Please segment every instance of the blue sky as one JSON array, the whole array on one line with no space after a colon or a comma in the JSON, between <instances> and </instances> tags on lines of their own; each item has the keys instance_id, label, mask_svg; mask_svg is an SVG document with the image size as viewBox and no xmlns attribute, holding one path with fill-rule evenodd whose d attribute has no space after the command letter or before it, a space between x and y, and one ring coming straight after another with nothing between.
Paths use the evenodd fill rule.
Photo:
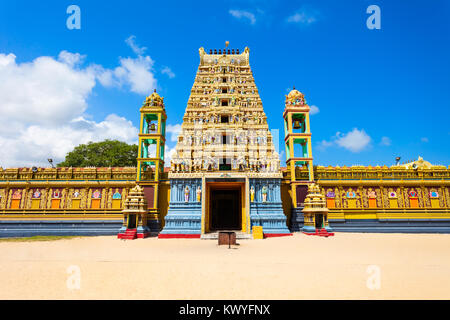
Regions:
<instances>
[{"instance_id":1,"label":"blue sky","mask_svg":"<svg viewBox=\"0 0 450 320\"><path fill-rule=\"evenodd\" d=\"M18 0L0 3L0 111L3 115L0 121L0 166L44 165L49 156L61 161L66 152L79 143L107 138L116 138L129 142L135 141L141 103L155 86L165 98L168 121L174 130L181 121L199 62L198 49L223 48L227 39L231 48L250 47L250 62L268 119L270 129L280 129L280 151L282 151L284 96L293 85L305 94L308 103L317 107L319 112L311 116L313 154L316 164L325 165L392 165L396 156L402 156L402 161L421 157L435 164L450 165L450 23L450 1L377 1L266 1L262 0L196 1L45 1L33 2ZM69 30L66 25L68 5L77 4L81 10L81 30ZM378 5L381 10L381 30L369 30L365 23L370 15L365 11L369 5ZM169 131L168 149L175 147Z\"/></svg>"}]
</instances>

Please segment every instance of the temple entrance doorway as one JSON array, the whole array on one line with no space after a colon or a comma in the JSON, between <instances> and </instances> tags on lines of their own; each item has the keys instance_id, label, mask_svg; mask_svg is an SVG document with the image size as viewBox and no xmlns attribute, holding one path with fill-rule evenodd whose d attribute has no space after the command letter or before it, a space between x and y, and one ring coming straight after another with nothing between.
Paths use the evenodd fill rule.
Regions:
<instances>
[{"instance_id":1,"label":"temple entrance doorway","mask_svg":"<svg viewBox=\"0 0 450 320\"><path fill-rule=\"evenodd\" d=\"M316 214L315 217L315 228L318 229L322 229L323 227L323 215L321 214Z\"/></svg>"},{"instance_id":2,"label":"temple entrance doorway","mask_svg":"<svg viewBox=\"0 0 450 320\"><path fill-rule=\"evenodd\" d=\"M237 230L241 229L240 212L240 190L236 189L226 190L217 189L211 191L211 230L215 231L222 230Z\"/></svg>"},{"instance_id":3,"label":"temple entrance doorway","mask_svg":"<svg viewBox=\"0 0 450 320\"><path fill-rule=\"evenodd\" d=\"M244 190L244 184L236 183L214 183L212 184L208 184L207 221L207 232L215 232L225 230L243 230L243 222Z\"/></svg>"},{"instance_id":4,"label":"temple entrance doorway","mask_svg":"<svg viewBox=\"0 0 450 320\"><path fill-rule=\"evenodd\" d=\"M127 228L130 229L135 229L137 228L136 223L136 215L134 214L130 214L128 218L128 224Z\"/></svg>"}]
</instances>

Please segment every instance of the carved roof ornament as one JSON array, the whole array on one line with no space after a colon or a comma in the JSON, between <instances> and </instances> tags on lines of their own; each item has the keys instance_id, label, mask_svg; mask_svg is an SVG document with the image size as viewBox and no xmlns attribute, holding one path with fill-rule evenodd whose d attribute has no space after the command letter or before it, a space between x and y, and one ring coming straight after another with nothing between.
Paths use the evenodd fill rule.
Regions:
<instances>
[{"instance_id":1,"label":"carved roof ornament","mask_svg":"<svg viewBox=\"0 0 450 320\"><path fill-rule=\"evenodd\" d=\"M402 167L408 169L430 169L434 166L430 163L431 162L425 161L420 155L417 160L413 161L403 164L397 165L400 167Z\"/></svg>"},{"instance_id":2,"label":"carved roof ornament","mask_svg":"<svg viewBox=\"0 0 450 320\"><path fill-rule=\"evenodd\" d=\"M295 85L293 88L286 97L286 105L298 105L300 106L307 105L303 94L297 90L295 89Z\"/></svg>"},{"instance_id":3,"label":"carved roof ornament","mask_svg":"<svg viewBox=\"0 0 450 320\"><path fill-rule=\"evenodd\" d=\"M159 95L156 91L156 89L154 89L154 91L151 95L147 97L143 105L143 107L151 107L164 108L164 98Z\"/></svg>"}]
</instances>

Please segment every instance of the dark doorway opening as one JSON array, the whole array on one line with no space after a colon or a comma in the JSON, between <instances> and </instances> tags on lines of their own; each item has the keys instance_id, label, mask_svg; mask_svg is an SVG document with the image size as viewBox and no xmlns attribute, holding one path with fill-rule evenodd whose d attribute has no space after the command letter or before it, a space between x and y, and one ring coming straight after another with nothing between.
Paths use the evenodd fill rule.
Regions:
<instances>
[{"instance_id":1,"label":"dark doorway opening","mask_svg":"<svg viewBox=\"0 0 450 320\"><path fill-rule=\"evenodd\" d=\"M136 229L136 215L134 214L130 214L128 217L128 224L127 228L130 229Z\"/></svg>"},{"instance_id":2,"label":"dark doorway opening","mask_svg":"<svg viewBox=\"0 0 450 320\"><path fill-rule=\"evenodd\" d=\"M211 192L211 200L210 202L211 206L210 210L211 218L211 224L210 228L212 231L225 230L241 230L241 195L240 189L229 189L223 190L217 189L213 189Z\"/></svg>"},{"instance_id":3,"label":"dark doorway opening","mask_svg":"<svg viewBox=\"0 0 450 320\"><path fill-rule=\"evenodd\" d=\"M316 214L315 217L315 228L318 229L322 229L323 225L323 215L321 214Z\"/></svg>"}]
</instances>

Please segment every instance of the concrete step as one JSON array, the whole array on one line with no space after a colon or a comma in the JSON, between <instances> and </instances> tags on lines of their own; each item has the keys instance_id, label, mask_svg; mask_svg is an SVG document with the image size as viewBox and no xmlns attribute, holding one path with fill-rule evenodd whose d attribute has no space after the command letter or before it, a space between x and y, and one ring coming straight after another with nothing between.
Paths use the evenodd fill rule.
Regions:
<instances>
[{"instance_id":1,"label":"concrete step","mask_svg":"<svg viewBox=\"0 0 450 320\"><path fill-rule=\"evenodd\" d=\"M230 232L236 232L236 239L239 240L246 240L251 239L253 238L251 234L244 233L240 231L236 231L230 230ZM210 233L202 234L200 238L200 239L205 240L218 240L218 232L212 232ZM228 231L226 230L225 230L223 231Z\"/></svg>"}]
</instances>

